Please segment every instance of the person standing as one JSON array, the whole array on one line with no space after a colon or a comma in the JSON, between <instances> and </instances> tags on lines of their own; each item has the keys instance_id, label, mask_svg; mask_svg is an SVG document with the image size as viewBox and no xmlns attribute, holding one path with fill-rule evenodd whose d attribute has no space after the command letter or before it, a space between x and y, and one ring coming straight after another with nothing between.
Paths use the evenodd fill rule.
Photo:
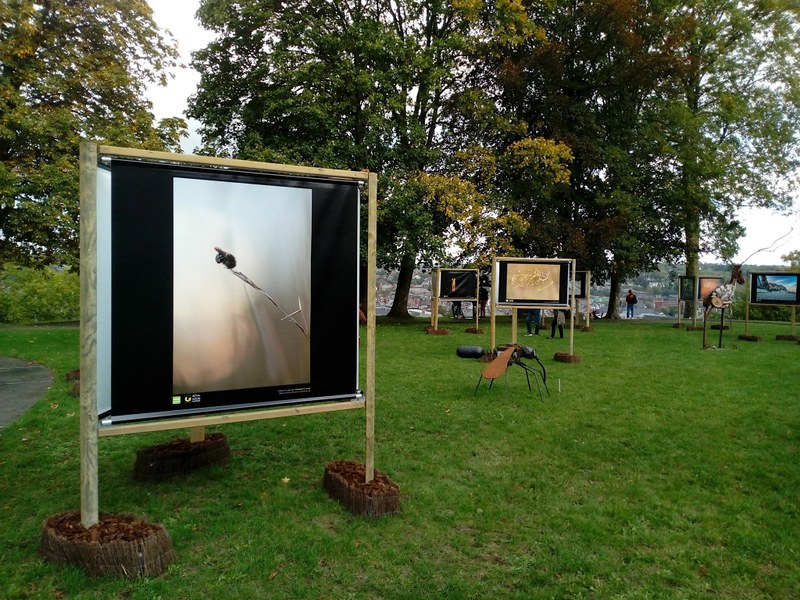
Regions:
<instances>
[{"instance_id":1,"label":"person standing","mask_svg":"<svg viewBox=\"0 0 800 600\"><path fill-rule=\"evenodd\" d=\"M550 339L554 339L555 337L556 328L558 328L560 334L560 338L563 339L564 337L564 330L565 318L564 311L555 309L553 311L553 317L551 327L551 334Z\"/></svg>"},{"instance_id":2,"label":"person standing","mask_svg":"<svg viewBox=\"0 0 800 600\"><path fill-rule=\"evenodd\" d=\"M634 306L638 301L636 296L630 288L625 298L627 308L626 313L626 317L629 319L633 318L634 314Z\"/></svg>"},{"instance_id":3,"label":"person standing","mask_svg":"<svg viewBox=\"0 0 800 600\"><path fill-rule=\"evenodd\" d=\"M489 296L489 292L486 286L481 285L479 291L479 297L480 311L479 318L486 318L486 309Z\"/></svg>"},{"instance_id":4,"label":"person standing","mask_svg":"<svg viewBox=\"0 0 800 600\"><path fill-rule=\"evenodd\" d=\"M541 324L541 309L532 309L527 311L526 318L526 336L539 335ZM535 333L533 333L533 327L535 323Z\"/></svg>"}]
</instances>

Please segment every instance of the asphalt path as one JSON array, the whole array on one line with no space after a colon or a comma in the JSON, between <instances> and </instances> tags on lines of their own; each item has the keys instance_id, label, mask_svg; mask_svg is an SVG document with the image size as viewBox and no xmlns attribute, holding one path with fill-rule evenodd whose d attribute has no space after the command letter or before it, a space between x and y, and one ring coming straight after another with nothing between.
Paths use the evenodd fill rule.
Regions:
<instances>
[{"instance_id":1,"label":"asphalt path","mask_svg":"<svg viewBox=\"0 0 800 600\"><path fill-rule=\"evenodd\" d=\"M37 401L43 397L52 383L52 372L44 366L18 359L0 357L0 429L4 428L20 416Z\"/></svg>"}]
</instances>

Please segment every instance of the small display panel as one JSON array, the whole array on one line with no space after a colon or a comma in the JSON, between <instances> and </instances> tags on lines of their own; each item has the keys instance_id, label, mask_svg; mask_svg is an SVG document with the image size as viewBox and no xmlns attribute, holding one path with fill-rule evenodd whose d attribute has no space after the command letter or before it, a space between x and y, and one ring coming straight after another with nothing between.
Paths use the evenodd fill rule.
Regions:
<instances>
[{"instance_id":1,"label":"small display panel","mask_svg":"<svg viewBox=\"0 0 800 600\"><path fill-rule=\"evenodd\" d=\"M479 298L477 296L478 288L478 271L474 269L439 269L439 297L444 300L475 301Z\"/></svg>"}]
</instances>

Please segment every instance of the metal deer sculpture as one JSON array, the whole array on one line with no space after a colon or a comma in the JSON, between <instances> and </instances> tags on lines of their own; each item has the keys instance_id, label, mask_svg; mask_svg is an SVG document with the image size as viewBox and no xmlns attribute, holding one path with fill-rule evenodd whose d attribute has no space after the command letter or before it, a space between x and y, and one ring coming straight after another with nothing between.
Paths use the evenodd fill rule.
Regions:
<instances>
[{"instance_id":1,"label":"metal deer sculpture","mask_svg":"<svg viewBox=\"0 0 800 600\"><path fill-rule=\"evenodd\" d=\"M745 279L742 270L742 265L733 265L732 267L730 280L726 283L721 284L704 297L702 301L704 307L703 332L703 348L705 349L709 347L707 343L707 319L710 311L714 308L721 310L719 343L718 347L722 348L725 309L732 305L737 284L745 284Z\"/></svg>"}]
</instances>

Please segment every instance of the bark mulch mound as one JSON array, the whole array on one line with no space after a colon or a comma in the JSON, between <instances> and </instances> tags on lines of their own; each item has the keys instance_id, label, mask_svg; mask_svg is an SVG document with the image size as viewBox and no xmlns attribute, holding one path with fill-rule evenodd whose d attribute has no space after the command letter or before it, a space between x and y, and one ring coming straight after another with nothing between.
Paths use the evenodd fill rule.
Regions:
<instances>
[{"instance_id":1,"label":"bark mulch mound","mask_svg":"<svg viewBox=\"0 0 800 600\"><path fill-rule=\"evenodd\" d=\"M424 328L426 334L431 335L438 335L442 336L446 335L450 335L450 329L435 329L430 326Z\"/></svg>"},{"instance_id":2,"label":"bark mulch mound","mask_svg":"<svg viewBox=\"0 0 800 600\"><path fill-rule=\"evenodd\" d=\"M776 335L776 341L800 341L800 336L792 335Z\"/></svg>"},{"instance_id":3,"label":"bark mulch mound","mask_svg":"<svg viewBox=\"0 0 800 600\"><path fill-rule=\"evenodd\" d=\"M166 443L159 444L138 450L134 470L134 479L142 481L159 482L177 475L184 475L196 470L217 464L228 464L231 459L231 451L226 436L221 432L206 434L204 441L192 442L187 438L176 438Z\"/></svg>"},{"instance_id":4,"label":"bark mulch mound","mask_svg":"<svg viewBox=\"0 0 800 600\"><path fill-rule=\"evenodd\" d=\"M571 354L567 353L560 352L556 352L554 356L554 360L558 362L571 363L580 363L581 359L580 355Z\"/></svg>"},{"instance_id":5,"label":"bark mulch mound","mask_svg":"<svg viewBox=\"0 0 800 600\"><path fill-rule=\"evenodd\" d=\"M100 513L98 523L88 528L83 526L79 510L59 514L48 519L44 524L38 553L46 559L59 564L69 564L80 568L92 576L112 575L118 577L154 576L163 573L176 559L171 540L166 530L160 525L148 523L132 515L117 515Z\"/></svg>"},{"instance_id":6,"label":"bark mulch mound","mask_svg":"<svg viewBox=\"0 0 800 600\"><path fill-rule=\"evenodd\" d=\"M340 502L351 512L358 515L373 517L395 514L400 511L400 493L399 486L393 482L384 474L376 470L372 481L366 482L366 469L365 465L351 461L333 461L326 465L323 481L323 487L328 493L330 497Z\"/></svg>"},{"instance_id":7,"label":"bark mulch mound","mask_svg":"<svg viewBox=\"0 0 800 600\"><path fill-rule=\"evenodd\" d=\"M763 337L761 336L749 335L745 335L743 334L738 336L739 340L755 342L759 342L763 341Z\"/></svg>"}]
</instances>

